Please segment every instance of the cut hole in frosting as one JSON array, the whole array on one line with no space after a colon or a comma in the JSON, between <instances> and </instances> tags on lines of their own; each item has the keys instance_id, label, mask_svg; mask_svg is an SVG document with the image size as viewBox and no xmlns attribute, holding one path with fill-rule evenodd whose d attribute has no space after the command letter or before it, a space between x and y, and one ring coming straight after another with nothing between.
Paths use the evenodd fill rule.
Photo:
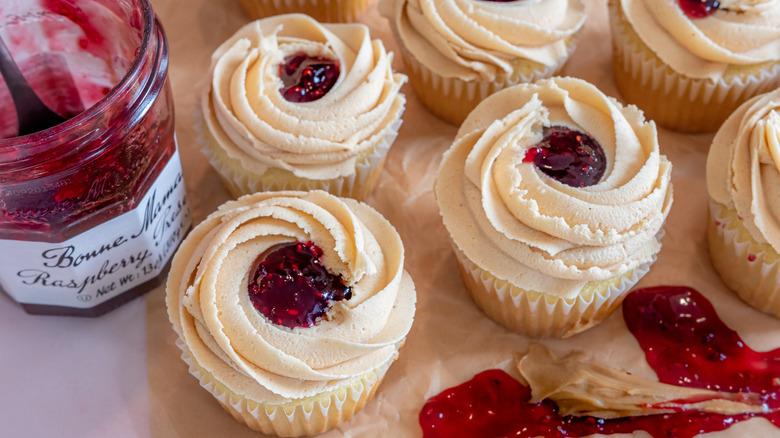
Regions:
<instances>
[{"instance_id":1,"label":"cut hole in frosting","mask_svg":"<svg viewBox=\"0 0 780 438\"><path fill-rule=\"evenodd\" d=\"M574 187L585 187L597 184L601 179L605 172L607 164L605 153L597 141L587 134L579 131L562 126L553 126L544 128L544 137L542 141L528 149L522 162L528 163L533 162L543 173L564 184Z\"/></svg>"},{"instance_id":2,"label":"cut hole in frosting","mask_svg":"<svg viewBox=\"0 0 780 438\"><path fill-rule=\"evenodd\" d=\"M317 323L328 310L334 301L349 300L352 295L351 287L345 286L340 276L331 274L322 264L321 259L323 252L318 246L311 242L298 242L272 248L269 252L261 254L248 284L249 298L255 308L272 322L289 328L309 327Z\"/></svg>"},{"instance_id":3,"label":"cut hole in frosting","mask_svg":"<svg viewBox=\"0 0 780 438\"><path fill-rule=\"evenodd\" d=\"M321 98L335 85L340 73L340 66L338 61L326 57L316 56L311 56L303 52L298 52L285 57L284 62L279 65L279 75L284 85L280 90L281 94L287 101L300 103L305 102L311 102Z\"/></svg>"}]
</instances>

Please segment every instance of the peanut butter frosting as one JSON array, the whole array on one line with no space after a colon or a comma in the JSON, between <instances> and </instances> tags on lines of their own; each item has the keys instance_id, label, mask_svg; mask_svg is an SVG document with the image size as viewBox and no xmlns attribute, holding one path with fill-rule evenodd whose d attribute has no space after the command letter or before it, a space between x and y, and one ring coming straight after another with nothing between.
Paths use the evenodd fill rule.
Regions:
<instances>
[{"instance_id":1,"label":"peanut butter frosting","mask_svg":"<svg viewBox=\"0 0 780 438\"><path fill-rule=\"evenodd\" d=\"M416 301L414 283L403 268L404 254L401 240L394 228L378 213L367 205L351 199L338 198L321 191L262 193L246 196L224 204L191 232L175 256L167 284L167 308L175 330L196 362L235 393L259 402L275 404L310 396L351 383L367 373L389 364L395 357L412 324ZM291 329L273 323L254 308L248 294L248 282L258 257L277 245L297 241L312 241L323 250L322 263L331 273L341 275L345 285L352 288L352 298L335 302L322 319L312 326Z\"/></svg>"},{"instance_id":2,"label":"peanut butter frosting","mask_svg":"<svg viewBox=\"0 0 780 438\"><path fill-rule=\"evenodd\" d=\"M247 24L213 53L208 83L201 97L201 105L206 125L220 146L249 172L262 175L268 168L278 168L290 171L299 177L322 180L354 174L356 162L361 155L366 155L386 137L393 122L399 119L404 109L405 97L399 91L407 76L391 71L392 54L387 52L380 40L371 40L368 28L360 24L321 24L306 15L291 14L271 17ZM321 98L311 102L299 103L287 101L279 91L283 84L278 68L286 57L300 52L317 57L324 57L339 61L340 73L335 85Z\"/></svg>"},{"instance_id":3,"label":"peanut butter frosting","mask_svg":"<svg viewBox=\"0 0 780 438\"><path fill-rule=\"evenodd\" d=\"M755 97L738 108L722 126L714 138L708 155L706 172L708 193L713 200L737 212L738 216L753 238L760 243L768 243L776 252L780 252L780 89Z\"/></svg>"},{"instance_id":4,"label":"peanut butter frosting","mask_svg":"<svg viewBox=\"0 0 780 438\"><path fill-rule=\"evenodd\" d=\"M730 65L741 66L780 61L780 0L721 0L719 8L714 14L701 18L691 18L686 15L676 0L619 0L625 16L642 41L666 64L676 71L690 77L719 79Z\"/></svg>"},{"instance_id":5,"label":"peanut butter frosting","mask_svg":"<svg viewBox=\"0 0 780 438\"><path fill-rule=\"evenodd\" d=\"M732 393L671 385L629 374L594 362L582 351L574 351L561 358L556 358L548 348L540 344L532 344L528 352L517 357L517 367L520 374L532 389L531 404L547 399L554 400L562 415L585 415L603 418L613 418L678 412L687 410L732 415L769 412L757 393Z\"/></svg>"},{"instance_id":6,"label":"peanut butter frosting","mask_svg":"<svg viewBox=\"0 0 780 438\"><path fill-rule=\"evenodd\" d=\"M435 188L444 223L456 247L482 269L521 288L573 299L587 282L613 279L651 261L660 248L659 234L672 202L671 163L659 153L655 124L645 121L640 111L632 106L624 107L585 81L572 78L555 78L511 87L489 97L474 110L461 127L453 145L443 158ZM587 133L597 141L605 152L607 167L599 182L589 187L569 187L544 174L531 162L523 162L527 151L542 140L544 127L561 126Z\"/></svg>"},{"instance_id":7,"label":"peanut butter frosting","mask_svg":"<svg viewBox=\"0 0 780 438\"><path fill-rule=\"evenodd\" d=\"M552 72L562 65L574 49L574 39L583 26L585 19L584 8L580 0L528 0L512 2L497 2L477 0L382 0L380 6L382 14L391 20L393 26L406 49L419 61L436 73L445 77L455 77L465 80L494 81L501 75L507 76L512 73L518 61L528 61L548 68Z\"/></svg>"}]
</instances>

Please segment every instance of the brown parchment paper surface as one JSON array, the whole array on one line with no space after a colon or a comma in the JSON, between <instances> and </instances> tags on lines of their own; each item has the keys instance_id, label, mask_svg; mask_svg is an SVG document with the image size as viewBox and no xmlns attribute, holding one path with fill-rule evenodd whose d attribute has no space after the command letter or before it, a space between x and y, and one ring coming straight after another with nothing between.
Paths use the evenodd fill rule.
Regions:
<instances>
[{"instance_id":1,"label":"brown parchment paper surface","mask_svg":"<svg viewBox=\"0 0 780 438\"><path fill-rule=\"evenodd\" d=\"M468 380L476 373L492 368L513 369L513 352L526 350L530 339L510 332L490 321L474 306L460 278L431 188L442 154L450 145L458 128L439 120L422 107L408 84L403 88L408 101L401 132L391 149L380 180L367 202L381 212L398 229L406 248L406 267L415 281L419 300L415 322L397 361L391 367L375 398L353 419L324 437L419 437L418 413L427 398ZM659 129L660 150L673 161L674 204L666 225L666 234L658 260L638 286L685 285L693 287L709 297L723 320L743 337L753 349L764 350L780 347L780 321L746 306L721 283L708 258L705 236L708 201L704 176L706 153L713 135L683 135ZM230 198L195 143L194 103L214 49L249 20L235 0L151 0L170 40L170 78L175 94L177 134L193 221L195 225ZM161 286L147 296L147 353L152 435L156 437L256 437L261 436L233 420L188 372L180 356L164 305L164 290ZM597 327L568 339L542 341L558 354L581 348L604 364L650 378L655 378L618 311ZM588 16L584 37L562 73L594 82L606 95L618 96L611 74L611 47L605 0L585 0ZM707 437L779 437L780 432L763 419L754 419ZM373 38L381 38L390 51L398 51L386 21L374 7L360 20L370 27ZM399 55L394 63L396 70L405 71Z\"/></svg>"}]
</instances>

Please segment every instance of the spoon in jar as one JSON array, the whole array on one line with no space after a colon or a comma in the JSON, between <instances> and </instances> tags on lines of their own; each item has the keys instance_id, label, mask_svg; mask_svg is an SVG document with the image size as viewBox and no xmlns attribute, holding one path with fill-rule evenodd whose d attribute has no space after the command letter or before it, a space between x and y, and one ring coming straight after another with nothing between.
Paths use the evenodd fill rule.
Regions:
<instances>
[{"instance_id":1,"label":"spoon in jar","mask_svg":"<svg viewBox=\"0 0 780 438\"><path fill-rule=\"evenodd\" d=\"M51 110L38 96L24 77L11 55L4 41L0 37L0 71L6 83L15 106L18 122L18 136L28 135L57 125L67 120Z\"/></svg>"}]
</instances>

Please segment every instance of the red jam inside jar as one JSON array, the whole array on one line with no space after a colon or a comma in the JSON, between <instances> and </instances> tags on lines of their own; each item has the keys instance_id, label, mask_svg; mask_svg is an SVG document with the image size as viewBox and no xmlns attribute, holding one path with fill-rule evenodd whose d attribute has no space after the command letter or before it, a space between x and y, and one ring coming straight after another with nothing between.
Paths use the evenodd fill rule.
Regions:
<instances>
[{"instance_id":1,"label":"red jam inside jar","mask_svg":"<svg viewBox=\"0 0 780 438\"><path fill-rule=\"evenodd\" d=\"M36 94L53 110L68 120L58 125L29 135L16 136L16 116L6 83L0 77L0 101L7 110L0 116L0 221L0 283L0 287L29 313L86 316L98 316L160 285L168 261L191 225L175 138L172 94L167 79L168 54L167 41L148 0L39 0L16 3L0 11L0 18L7 24L0 29L0 35Z\"/></svg>"}]
</instances>

